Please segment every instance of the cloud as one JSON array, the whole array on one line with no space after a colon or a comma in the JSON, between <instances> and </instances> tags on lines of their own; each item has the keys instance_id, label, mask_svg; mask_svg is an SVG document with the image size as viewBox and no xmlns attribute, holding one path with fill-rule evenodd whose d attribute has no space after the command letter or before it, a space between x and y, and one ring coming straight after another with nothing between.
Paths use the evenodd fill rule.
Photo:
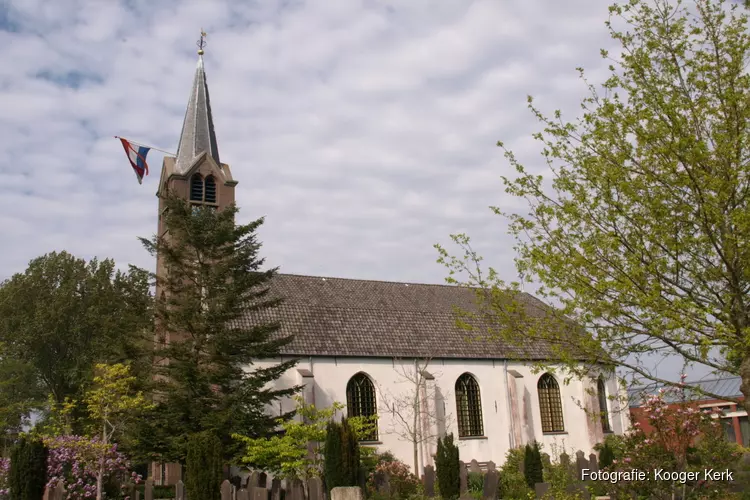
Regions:
<instances>
[{"instance_id":1,"label":"cloud","mask_svg":"<svg viewBox=\"0 0 750 500\"><path fill-rule=\"evenodd\" d=\"M449 232L468 232L489 254L487 259L513 279L511 242L505 234L503 221L489 212L488 205L523 208L505 194L499 176L512 173L495 142L501 138L531 169L544 169L538 146L529 136L540 127L526 107L526 94L532 94L546 110L561 108L574 115L586 89L573 70L577 66L602 72L598 48L611 46L605 26L606 6L593 0L556 3L473 1L352 2L336 1L239 3L219 0L173 2L61 0L53 4L30 1L12 3L0 23L0 40L5 50L0 72L0 135L0 220L3 230L1 278L23 270L30 258L62 248L82 257L112 257L121 265L132 264L152 268L154 263L135 238L152 234L156 227L156 184L160 167L159 152L151 153L151 175L137 185L114 134L175 151L196 61L194 41L201 26L209 33L205 59L221 158L232 166L243 220L267 216L261 234L268 263L293 273L440 283L446 273L435 262L434 242L447 242Z\"/></svg>"}]
</instances>

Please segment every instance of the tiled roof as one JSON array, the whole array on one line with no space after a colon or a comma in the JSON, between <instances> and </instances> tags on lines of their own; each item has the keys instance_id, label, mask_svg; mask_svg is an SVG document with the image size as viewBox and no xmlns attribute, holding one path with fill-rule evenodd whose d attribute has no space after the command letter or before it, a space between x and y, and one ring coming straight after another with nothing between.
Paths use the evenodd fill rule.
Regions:
<instances>
[{"instance_id":1,"label":"tiled roof","mask_svg":"<svg viewBox=\"0 0 750 500\"><path fill-rule=\"evenodd\" d=\"M690 393L690 388L695 387L724 398L735 398L743 396L740 390L741 377L737 376L729 376L725 377L708 379L684 383L688 388L687 392ZM630 405L632 407L639 407L642 403L642 395L648 395L656 393L663 385L654 383L645 386L635 387L628 390ZM714 399L695 392L693 399L703 400ZM664 398L669 402L675 402L679 399L674 395L670 394Z\"/></svg>"},{"instance_id":2,"label":"tiled roof","mask_svg":"<svg viewBox=\"0 0 750 500\"><path fill-rule=\"evenodd\" d=\"M272 294L284 298L282 305L270 310L264 310L262 319L248 312L247 320L254 323L259 319L280 321L282 336L293 336L293 341L282 349L284 355L315 356L419 357L479 359L549 359L551 352L544 344L523 347L507 345L499 340L476 340L476 333L457 328L453 305L465 310L474 309L476 296L472 290L455 286L388 282L278 274L271 284ZM548 306L529 294L520 294L519 299L529 314L540 315Z\"/></svg>"}]
</instances>

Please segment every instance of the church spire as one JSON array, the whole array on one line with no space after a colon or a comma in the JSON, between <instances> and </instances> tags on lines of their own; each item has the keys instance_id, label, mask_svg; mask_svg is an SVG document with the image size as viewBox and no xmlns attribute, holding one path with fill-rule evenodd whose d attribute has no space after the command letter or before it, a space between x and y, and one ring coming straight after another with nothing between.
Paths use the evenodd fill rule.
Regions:
<instances>
[{"instance_id":1,"label":"church spire","mask_svg":"<svg viewBox=\"0 0 750 500\"><path fill-rule=\"evenodd\" d=\"M203 49L206 44L206 33L202 31L198 46L198 61L192 89L189 100L177 151L175 170L180 173L184 173L190 168L197 157L205 152L212 157L216 164L220 166L219 155L210 104L209 95L203 61Z\"/></svg>"}]
</instances>

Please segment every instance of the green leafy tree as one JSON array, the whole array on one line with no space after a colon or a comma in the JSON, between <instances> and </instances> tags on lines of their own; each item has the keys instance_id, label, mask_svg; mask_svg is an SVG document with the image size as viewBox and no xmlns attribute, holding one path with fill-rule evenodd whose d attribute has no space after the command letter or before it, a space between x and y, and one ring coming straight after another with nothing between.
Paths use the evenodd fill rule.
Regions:
<instances>
[{"instance_id":1,"label":"green leafy tree","mask_svg":"<svg viewBox=\"0 0 750 500\"><path fill-rule=\"evenodd\" d=\"M21 433L23 426L29 424L29 415L32 410L43 407L43 391L33 367L29 364L7 356L3 356L2 344L0 346L0 434L4 440L0 454L7 457L7 449L11 442Z\"/></svg>"},{"instance_id":2,"label":"green leafy tree","mask_svg":"<svg viewBox=\"0 0 750 500\"><path fill-rule=\"evenodd\" d=\"M42 500L47 480L47 461L48 451L41 439L30 437L23 434L12 450L10 461L10 469L8 482L10 491L10 500Z\"/></svg>"},{"instance_id":3,"label":"green leafy tree","mask_svg":"<svg viewBox=\"0 0 750 500\"><path fill-rule=\"evenodd\" d=\"M123 431L126 425L134 423L143 412L153 407L151 403L145 399L141 392L136 392L132 389L136 384L136 377L130 375L129 365L121 364L108 365L104 364L97 364L95 368L95 375L92 388L85 395L84 402L89 412L89 415L101 437L101 455L97 479L96 500L102 500L105 475L105 467L104 458L114 435Z\"/></svg>"},{"instance_id":4,"label":"green leafy tree","mask_svg":"<svg viewBox=\"0 0 750 500\"><path fill-rule=\"evenodd\" d=\"M196 500L217 500L221 498L220 489L223 476L223 455L219 438L212 431L204 431L190 436L187 446L186 493L189 498Z\"/></svg>"},{"instance_id":5,"label":"green leafy tree","mask_svg":"<svg viewBox=\"0 0 750 500\"><path fill-rule=\"evenodd\" d=\"M440 261L449 267L449 280L478 287L479 314L490 326L489 335L503 338L520 350L543 343L550 347L553 358L578 375L620 366L640 379L675 386L680 382L661 378L652 369L656 357L672 357L705 370L741 375L745 406L750 410L750 196L750 79L746 68L750 52L750 35L745 11L727 7L726 1L699 0L690 3L691 13L680 2L665 0L632 0L610 7L611 22L606 23L612 37L623 48L619 54L600 53L609 63L610 76L601 87L589 84L578 69L591 94L582 101L583 115L576 121L564 121L559 110L546 116L529 97L529 107L544 127L535 137L541 144L546 167L552 171L551 185L521 164L509 149L499 143L516 174L504 179L507 194L529 204L528 214L496 212L504 217L517 241L517 268L522 281L541 284L538 294L560 306L532 316L517 306L520 284L502 282L495 270L484 268L465 234L452 237L464 252L455 257L439 246ZM722 395L698 388L704 396L727 399Z\"/></svg>"},{"instance_id":6,"label":"green leafy tree","mask_svg":"<svg viewBox=\"0 0 750 500\"><path fill-rule=\"evenodd\" d=\"M435 460L437 485L442 499L451 500L458 498L460 494L460 474L459 451L454 442L454 437L452 433L438 440L437 448Z\"/></svg>"},{"instance_id":7,"label":"green leafy tree","mask_svg":"<svg viewBox=\"0 0 750 500\"><path fill-rule=\"evenodd\" d=\"M524 452L524 477L529 488L533 489L537 483L541 483L545 480L543 476L544 472L540 449L538 442L534 441L533 444L526 444Z\"/></svg>"},{"instance_id":8,"label":"green leafy tree","mask_svg":"<svg viewBox=\"0 0 750 500\"><path fill-rule=\"evenodd\" d=\"M276 418L263 410L279 398L294 394L298 389L273 390L266 387L294 365L295 361L245 370L258 358L273 359L291 338L279 336L279 324L274 315L274 308L282 300L269 295L269 284L277 269L260 271L264 261L258 255L260 245L255 234L263 219L242 225L234 223L238 210L234 204L218 212L210 207L196 208L173 194L167 194L166 209L162 215L167 232L142 241L146 248L161 261L168 272L153 276L163 293L157 298L155 310L158 346L154 370L157 380L155 408L140 426L138 440L142 454L150 453L152 459L184 463L186 455L185 435L210 430L219 437L227 460L241 451L241 445L232 439L233 433L255 438L274 432Z\"/></svg>"},{"instance_id":9,"label":"green leafy tree","mask_svg":"<svg viewBox=\"0 0 750 500\"><path fill-rule=\"evenodd\" d=\"M0 399L8 398L16 402L14 419L27 417L29 409L45 402L44 395L51 394L56 403L61 404L68 398L80 400L83 391L92 382L94 363L133 360L136 374L146 380L150 364L145 354L151 345L152 304L147 273L131 268L128 272L117 271L112 260L82 260L64 252L53 252L32 260L25 272L16 274L0 284L0 365L0 370L9 369L21 377L14 380L29 389L26 400L18 401L18 385L14 382L0 387ZM85 408L76 408L76 417L85 415ZM10 368L4 363L14 363Z\"/></svg>"}]
</instances>

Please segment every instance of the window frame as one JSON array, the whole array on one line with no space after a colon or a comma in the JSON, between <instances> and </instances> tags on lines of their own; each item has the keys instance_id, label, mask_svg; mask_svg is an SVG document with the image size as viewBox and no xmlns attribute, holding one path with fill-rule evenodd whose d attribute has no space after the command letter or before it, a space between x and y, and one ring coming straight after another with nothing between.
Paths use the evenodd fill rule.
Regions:
<instances>
[{"instance_id":1,"label":"window frame","mask_svg":"<svg viewBox=\"0 0 750 500\"><path fill-rule=\"evenodd\" d=\"M478 381L475 376L470 373L466 372L458 377L455 384L455 395L458 433L459 439L484 437L483 413L482 409L481 390Z\"/></svg>"},{"instance_id":2,"label":"window frame","mask_svg":"<svg viewBox=\"0 0 750 500\"><path fill-rule=\"evenodd\" d=\"M537 385L537 392L542 430L543 434L565 433L565 422L560 387L555 377L549 373L545 373L539 379Z\"/></svg>"},{"instance_id":3,"label":"window frame","mask_svg":"<svg viewBox=\"0 0 750 500\"><path fill-rule=\"evenodd\" d=\"M363 372L357 372L348 381L346 386L347 418L358 417L369 417L378 415L377 398L377 392L374 384L369 375ZM362 436L359 442L377 442L379 437L378 421L376 417L374 429L371 434L366 436ZM364 401L365 398L370 401Z\"/></svg>"}]
</instances>

